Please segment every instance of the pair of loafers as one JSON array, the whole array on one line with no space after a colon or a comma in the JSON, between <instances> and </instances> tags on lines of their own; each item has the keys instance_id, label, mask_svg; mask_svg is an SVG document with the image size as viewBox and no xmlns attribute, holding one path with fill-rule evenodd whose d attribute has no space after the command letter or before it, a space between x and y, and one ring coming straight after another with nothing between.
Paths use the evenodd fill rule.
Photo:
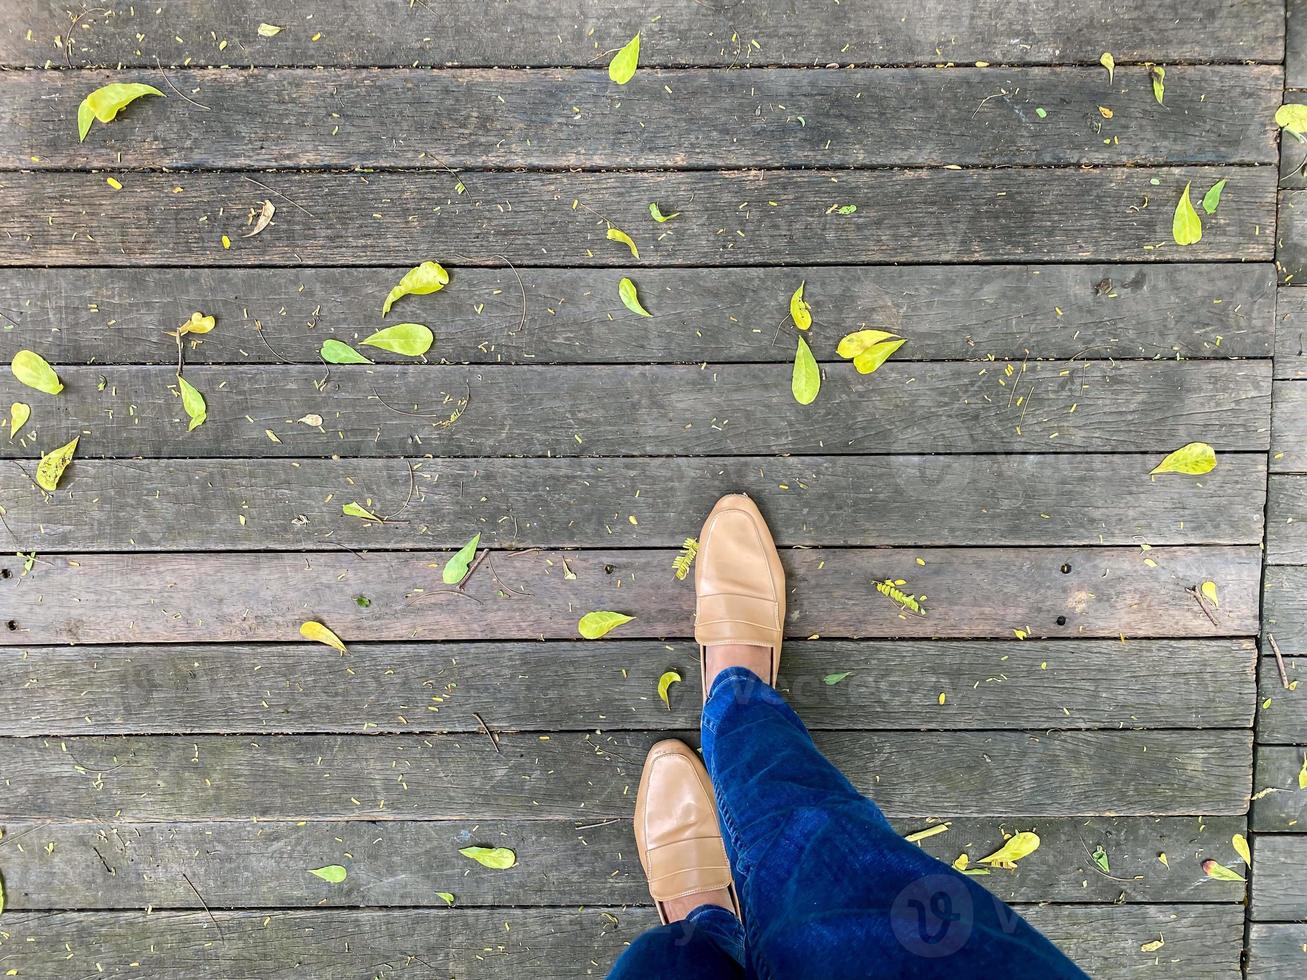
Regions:
<instances>
[{"instance_id":1,"label":"pair of loafers","mask_svg":"<svg viewBox=\"0 0 1307 980\"><path fill-rule=\"evenodd\" d=\"M699 645L705 700L717 673L708 665L706 649L709 645L746 644L770 650L770 674L765 679L775 687L779 667L785 610L785 577L772 536L757 506L745 495L729 495L717 501L701 532L695 573L696 599L695 637ZM638 853L662 922L670 921L664 902L697 894L726 890L739 916L739 904L723 842L711 780L696 751L677 739L655 743L646 760L636 800L635 833Z\"/></svg>"}]
</instances>

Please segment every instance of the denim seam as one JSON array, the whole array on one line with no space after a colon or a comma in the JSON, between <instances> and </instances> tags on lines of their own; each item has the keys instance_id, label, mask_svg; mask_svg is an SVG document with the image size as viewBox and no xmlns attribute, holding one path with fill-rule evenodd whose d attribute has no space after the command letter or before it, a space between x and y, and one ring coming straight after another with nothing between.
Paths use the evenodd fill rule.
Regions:
<instances>
[{"instance_id":1,"label":"denim seam","mask_svg":"<svg viewBox=\"0 0 1307 980\"><path fill-rule=\"evenodd\" d=\"M761 959L759 938L756 932L753 917L745 915L743 906L740 911L746 940L746 959L755 969L755 973L763 980L773 980L775 975L770 966ZM748 871L736 822L728 807L722 799L718 796L717 804L721 820L730 838L742 878L747 878ZM747 880L737 883L737 892L742 892L747 885Z\"/></svg>"}]
</instances>

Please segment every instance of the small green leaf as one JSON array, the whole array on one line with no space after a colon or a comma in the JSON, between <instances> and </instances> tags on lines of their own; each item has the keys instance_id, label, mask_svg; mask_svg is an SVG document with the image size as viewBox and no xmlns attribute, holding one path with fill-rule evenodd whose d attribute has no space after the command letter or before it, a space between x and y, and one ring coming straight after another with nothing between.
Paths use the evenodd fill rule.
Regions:
<instances>
[{"instance_id":1,"label":"small green leaf","mask_svg":"<svg viewBox=\"0 0 1307 980\"><path fill-rule=\"evenodd\" d=\"M1283 128L1296 135L1302 135L1307 133L1307 105L1301 104L1285 104L1280 106L1275 115L1275 122L1279 127Z\"/></svg>"},{"instance_id":2,"label":"small green leaf","mask_svg":"<svg viewBox=\"0 0 1307 980\"><path fill-rule=\"evenodd\" d=\"M635 284L628 278L622 278L619 284L619 297L628 310L642 316L648 317L652 316L643 306L639 300Z\"/></svg>"},{"instance_id":3,"label":"small green leaf","mask_svg":"<svg viewBox=\"0 0 1307 980\"><path fill-rule=\"evenodd\" d=\"M626 45L621 48L611 61L609 67L609 77L616 84L623 85L630 81L637 68L640 49L640 36L638 32Z\"/></svg>"},{"instance_id":4,"label":"small green leaf","mask_svg":"<svg viewBox=\"0 0 1307 980\"><path fill-rule=\"evenodd\" d=\"M661 223L667 222L680 215L680 211L664 215L661 211L657 203L650 203L649 208L650 215L656 222Z\"/></svg>"},{"instance_id":5,"label":"small green leaf","mask_svg":"<svg viewBox=\"0 0 1307 980\"><path fill-rule=\"evenodd\" d=\"M445 892L436 892L437 897L441 898L448 906L452 907L455 902L455 897L453 893Z\"/></svg>"},{"instance_id":6,"label":"small green leaf","mask_svg":"<svg viewBox=\"0 0 1307 980\"><path fill-rule=\"evenodd\" d=\"M1186 246L1194 244L1201 240L1202 230L1201 221L1193 206L1190 196L1190 184L1186 183L1185 187L1176 206L1173 218L1173 237L1176 243L1182 246Z\"/></svg>"},{"instance_id":7,"label":"small green leaf","mask_svg":"<svg viewBox=\"0 0 1307 980\"><path fill-rule=\"evenodd\" d=\"M424 261L404 275L398 284L391 289L384 302L382 312L383 316L389 313L393 304L403 297L409 295L426 295L441 289L451 281L448 273L440 264L433 261Z\"/></svg>"},{"instance_id":8,"label":"small green leaf","mask_svg":"<svg viewBox=\"0 0 1307 980\"><path fill-rule=\"evenodd\" d=\"M808 330L812 324L811 306L804 300L804 291L806 282L801 282L799 287L793 293L790 300L790 311L791 317L797 328L801 330Z\"/></svg>"},{"instance_id":9,"label":"small green leaf","mask_svg":"<svg viewBox=\"0 0 1307 980\"><path fill-rule=\"evenodd\" d=\"M111 83L93 91L79 104L78 117L79 140L84 140L90 128L92 116L103 124L113 120L120 110L142 96L149 95L164 97L164 93L149 85L138 83Z\"/></svg>"},{"instance_id":10,"label":"small green leaf","mask_svg":"<svg viewBox=\"0 0 1307 980\"><path fill-rule=\"evenodd\" d=\"M635 617L611 611L593 611L582 616L578 622L578 631L583 638L590 639L599 639L614 629L633 620Z\"/></svg>"},{"instance_id":11,"label":"small green leaf","mask_svg":"<svg viewBox=\"0 0 1307 980\"><path fill-rule=\"evenodd\" d=\"M55 491L64 472L73 459L80 437L80 435L63 446L44 455L39 462L36 473L36 483L43 489L51 493Z\"/></svg>"},{"instance_id":12,"label":"small green leaf","mask_svg":"<svg viewBox=\"0 0 1307 980\"><path fill-rule=\"evenodd\" d=\"M478 532L456 553L447 561L442 572L442 581L448 585L456 585L462 582L467 574L480 540L480 532Z\"/></svg>"},{"instance_id":13,"label":"small green leaf","mask_svg":"<svg viewBox=\"0 0 1307 980\"><path fill-rule=\"evenodd\" d=\"M632 256L638 259L639 255L638 248L633 240L624 232L619 229L610 227L607 231L606 239L619 242L627 246Z\"/></svg>"},{"instance_id":14,"label":"small green leaf","mask_svg":"<svg viewBox=\"0 0 1307 980\"><path fill-rule=\"evenodd\" d=\"M500 870L511 868L516 865L517 859L515 852L508 848L500 847L490 848L478 846L472 846L459 849L459 853L479 863L488 868Z\"/></svg>"},{"instance_id":15,"label":"small green leaf","mask_svg":"<svg viewBox=\"0 0 1307 980\"><path fill-rule=\"evenodd\" d=\"M406 356L422 356L432 347L434 339L432 332L427 326L417 323L401 323L375 332L360 343Z\"/></svg>"},{"instance_id":16,"label":"small green leaf","mask_svg":"<svg viewBox=\"0 0 1307 980\"><path fill-rule=\"evenodd\" d=\"M310 870L310 873L330 883L335 884L343 882L347 876L347 871L343 866L337 865L330 865L319 868Z\"/></svg>"},{"instance_id":17,"label":"small green leaf","mask_svg":"<svg viewBox=\"0 0 1307 980\"><path fill-rule=\"evenodd\" d=\"M828 674L823 677L823 683L828 686L833 686L839 684L850 676L853 671L844 671L842 672Z\"/></svg>"},{"instance_id":18,"label":"small green leaf","mask_svg":"<svg viewBox=\"0 0 1307 980\"><path fill-rule=\"evenodd\" d=\"M854 204L846 204L836 208L836 213L843 215L849 215L857 212L858 206Z\"/></svg>"},{"instance_id":19,"label":"small green leaf","mask_svg":"<svg viewBox=\"0 0 1307 980\"><path fill-rule=\"evenodd\" d=\"M379 517L365 508L357 502L352 502L342 506L342 513L346 516L351 516L365 520L376 521L382 521Z\"/></svg>"},{"instance_id":20,"label":"small green leaf","mask_svg":"<svg viewBox=\"0 0 1307 980\"><path fill-rule=\"evenodd\" d=\"M1109 85L1112 84L1114 76L1115 62L1113 55L1109 52L1103 52L1099 60L1100 64L1108 71L1109 77Z\"/></svg>"},{"instance_id":21,"label":"small green leaf","mask_svg":"<svg viewBox=\"0 0 1307 980\"><path fill-rule=\"evenodd\" d=\"M183 406L190 419L187 431L192 431L207 420L207 406L203 395L187 381L178 374L177 381Z\"/></svg>"},{"instance_id":22,"label":"small green leaf","mask_svg":"<svg viewBox=\"0 0 1307 980\"><path fill-rule=\"evenodd\" d=\"M861 374L869 374L875 371L894 353L906 343L906 338L896 338L873 346L869 349L853 358L855 369Z\"/></svg>"},{"instance_id":23,"label":"small green leaf","mask_svg":"<svg viewBox=\"0 0 1307 980\"><path fill-rule=\"evenodd\" d=\"M9 426L9 437L11 441L31 417L31 407L25 403L15 402L11 404Z\"/></svg>"},{"instance_id":24,"label":"small green leaf","mask_svg":"<svg viewBox=\"0 0 1307 980\"><path fill-rule=\"evenodd\" d=\"M1047 111L1043 106L1035 108L1035 112L1038 118L1043 119L1047 117Z\"/></svg>"},{"instance_id":25,"label":"small green leaf","mask_svg":"<svg viewBox=\"0 0 1307 980\"><path fill-rule=\"evenodd\" d=\"M329 339L323 342L320 354L323 360L332 364L369 364L373 363L349 345L334 339Z\"/></svg>"},{"instance_id":26,"label":"small green leaf","mask_svg":"<svg viewBox=\"0 0 1307 980\"><path fill-rule=\"evenodd\" d=\"M1218 880L1231 881L1246 881L1245 877L1212 859L1202 861L1202 869L1207 876Z\"/></svg>"},{"instance_id":27,"label":"small green leaf","mask_svg":"<svg viewBox=\"0 0 1307 980\"><path fill-rule=\"evenodd\" d=\"M1232 836L1232 844L1236 852L1247 866L1251 867L1251 853L1247 839L1244 835L1237 833Z\"/></svg>"},{"instance_id":28,"label":"small green leaf","mask_svg":"<svg viewBox=\"0 0 1307 980\"><path fill-rule=\"evenodd\" d=\"M1096 846L1091 856L1099 868L1105 873L1110 873L1111 869L1108 855L1101 844Z\"/></svg>"},{"instance_id":29,"label":"small green leaf","mask_svg":"<svg viewBox=\"0 0 1307 980\"><path fill-rule=\"evenodd\" d=\"M1212 471L1217 464L1216 452L1208 443L1194 442L1185 445L1169 454L1150 472L1149 476L1161 473L1176 473L1192 475L1202 475Z\"/></svg>"},{"instance_id":30,"label":"small green leaf","mask_svg":"<svg viewBox=\"0 0 1307 980\"><path fill-rule=\"evenodd\" d=\"M341 639L331 630L319 622L313 621L307 621L302 623L299 629L300 634L306 639L326 645L342 653L347 653L347 648Z\"/></svg>"},{"instance_id":31,"label":"small green leaf","mask_svg":"<svg viewBox=\"0 0 1307 980\"><path fill-rule=\"evenodd\" d=\"M371 600L366 596L362 594L355 596L354 600L357 606L361 608L369 608L372 604Z\"/></svg>"},{"instance_id":32,"label":"small green leaf","mask_svg":"<svg viewBox=\"0 0 1307 980\"><path fill-rule=\"evenodd\" d=\"M808 345L803 339L799 338L793 367L791 384L793 397L801 405L811 404L817 396L820 388L821 380L819 367Z\"/></svg>"},{"instance_id":33,"label":"small green leaf","mask_svg":"<svg viewBox=\"0 0 1307 980\"><path fill-rule=\"evenodd\" d=\"M1201 202L1205 212L1210 215L1215 213L1219 205L1222 193L1227 183L1227 179L1222 178L1209 189L1204 195Z\"/></svg>"},{"instance_id":34,"label":"small green leaf","mask_svg":"<svg viewBox=\"0 0 1307 980\"><path fill-rule=\"evenodd\" d=\"M670 711L670 705L669 692L671 685L683 681L681 676L676 670L669 670L662 674L658 682L657 690L660 698Z\"/></svg>"},{"instance_id":35,"label":"small green leaf","mask_svg":"<svg viewBox=\"0 0 1307 980\"><path fill-rule=\"evenodd\" d=\"M1165 70L1162 66L1149 64L1153 92L1155 99L1159 105L1164 104L1165 85L1164 87Z\"/></svg>"},{"instance_id":36,"label":"small green leaf","mask_svg":"<svg viewBox=\"0 0 1307 980\"><path fill-rule=\"evenodd\" d=\"M49 363L37 353L29 350L20 350L14 357L11 363L12 374L23 384L36 390L49 394L57 394L63 390L64 386Z\"/></svg>"}]
</instances>

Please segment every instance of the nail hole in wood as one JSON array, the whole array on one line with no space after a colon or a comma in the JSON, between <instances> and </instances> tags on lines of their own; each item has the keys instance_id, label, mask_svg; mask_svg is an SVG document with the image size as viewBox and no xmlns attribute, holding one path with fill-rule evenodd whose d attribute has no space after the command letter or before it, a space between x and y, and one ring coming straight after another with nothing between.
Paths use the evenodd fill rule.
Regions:
<instances>
[{"instance_id":1,"label":"nail hole in wood","mask_svg":"<svg viewBox=\"0 0 1307 980\"><path fill-rule=\"evenodd\" d=\"M1060 570L1063 574L1069 574L1071 571L1071 566L1068 562L1061 565Z\"/></svg>"},{"instance_id":2,"label":"nail hole in wood","mask_svg":"<svg viewBox=\"0 0 1307 980\"><path fill-rule=\"evenodd\" d=\"M1056 620L1056 624L1059 626L1065 626L1067 621L1065 616L1059 615Z\"/></svg>"}]
</instances>

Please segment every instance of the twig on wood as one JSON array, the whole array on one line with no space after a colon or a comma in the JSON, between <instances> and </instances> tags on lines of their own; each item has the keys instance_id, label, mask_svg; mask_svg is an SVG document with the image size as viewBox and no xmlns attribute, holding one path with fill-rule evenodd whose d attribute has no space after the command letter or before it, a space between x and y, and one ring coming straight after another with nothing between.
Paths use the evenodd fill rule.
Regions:
<instances>
[{"instance_id":1,"label":"twig on wood","mask_svg":"<svg viewBox=\"0 0 1307 980\"><path fill-rule=\"evenodd\" d=\"M182 876L201 903L202 906L215 926L220 938L225 942L225 937L219 924L196 887L185 873L181 872Z\"/></svg>"},{"instance_id":2,"label":"twig on wood","mask_svg":"<svg viewBox=\"0 0 1307 980\"><path fill-rule=\"evenodd\" d=\"M315 215L282 193L255 179L246 175L242 175L244 179L283 199L294 207L315 220L317 220Z\"/></svg>"},{"instance_id":3,"label":"twig on wood","mask_svg":"<svg viewBox=\"0 0 1307 980\"><path fill-rule=\"evenodd\" d=\"M1184 590L1194 597L1202 610L1214 627L1219 628L1220 624L1209 609L1205 600L1197 586L1192 586Z\"/></svg>"},{"instance_id":4,"label":"twig on wood","mask_svg":"<svg viewBox=\"0 0 1307 980\"><path fill-rule=\"evenodd\" d=\"M501 580L495 569L492 561L488 566L494 580L506 593L524 597L529 597L534 595L528 591L515 589L508 586Z\"/></svg>"},{"instance_id":5,"label":"twig on wood","mask_svg":"<svg viewBox=\"0 0 1307 980\"><path fill-rule=\"evenodd\" d=\"M392 521L409 506L415 492L416 487L415 476L415 471L411 462L405 461L408 468L410 479L410 485L407 497L403 505L391 515L382 515L380 519L384 522Z\"/></svg>"},{"instance_id":6,"label":"twig on wood","mask_svg":"<svg viewBox=\"0 0 1307 980\"><path fill-rule=\"evenodd\" d=\"M482 550L477 556L469 567L466 573L456 588L461 592L465 590L467 584L478 567L490 552L487 550Z\"/></svg>"},{"instance_id":7,"label":"twig on wood","mask_svg":"<svg viewBox=\"0 0 1307 980\"><path fill-rule=\"evenodd\" d=\"M379 395L374 385L371 392L384 406L398 414L408 417L417 418L445 418L444 413L439 412L429 413L414 413L401 410L392 405Z\"/></svg>"},{"instance_id":8,"label":"twig on wood","mask_svg":"<svg viewBox=\"0 0 1307 980\"><path fill-rule=\"evenodd\" d=\"M1272 649L1283 688L1290 689L1290 684L1287 674L1282 654L1277 642L1272 634L1268 633L1267 637Z\"/></svg>"},{"instance_id":9,"label":"twig on wood","mask_svg":"<svg viewBox=\"0 0 1307 980\"><path fill-rule=\"evenodd\" d=\"M289 364L293 363L284 357L277 351L272 346L265 336L261 322L256 320L255 325L255 330L261 341L276 358L283 363Z\"/></svg>"},{"instance_id":10,"label":"twig on wood","mask_svg":"<svg viewBox=\"0 0 1307 980\"><path fill-rule=\"evenodd\" d=\"M482 729L489 738L497 754L502 754L497 737L489 727L479 713L474 711L472 713L481 726Z\"/></svg>"},{"instance_id":11,"label":"twig on wood","mask_svg":"<svg viewBox=\"0 0 1307 980\"><path fill-rule=\"evenodd\" d=\"M160 73L163 77L166 83L173 91L187 102L205 111L212 111L211 107L198 102L188 97L179 89L175 86L162 66L156 55L156 65Z\"/></svg>"},{"instance_id":12,"label":"twig on wood","mask_svg":"<svg viewBox=\"0 0 1307 980\"><path fill-rule=\"evenodd\" d=\"M410 599L406 600L406 605L411 605L420 599L427 597L445 594L454 594L471 600L475 602L479 605L483 604L482 600L468 593L455 589L442 589L440 590L424 591Z\"/></svg>"}]
</instances>

